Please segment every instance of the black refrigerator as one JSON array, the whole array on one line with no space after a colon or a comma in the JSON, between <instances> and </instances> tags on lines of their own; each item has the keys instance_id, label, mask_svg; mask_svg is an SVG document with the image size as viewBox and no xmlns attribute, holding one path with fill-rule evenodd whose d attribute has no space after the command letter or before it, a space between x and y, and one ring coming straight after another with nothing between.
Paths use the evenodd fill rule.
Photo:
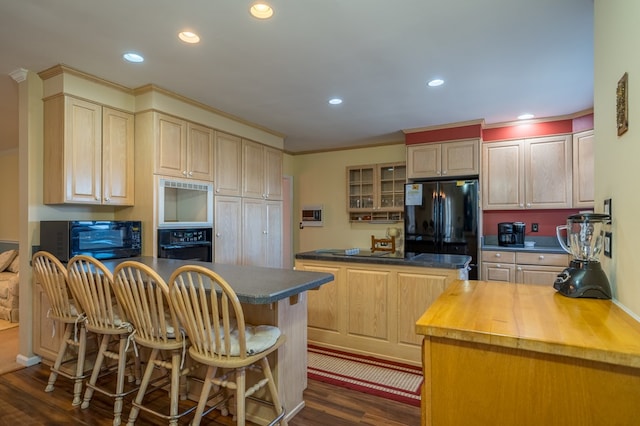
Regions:
<instances>
[{"instance_id":1,"label":"black refrigerator","mask_svg":"<svg viewBox=\"0 0 640 426\"><path fill-rule=\"evenodd\" d=\"M468 255L472 257L468 278L474 280L478 278L478 229L479 217L478 194L478 179L466 179L464 180L430 181L414 182L405 185L405 224L404 229L405 257L421 253L454 254Z\"/></svg>"}]
</instances>

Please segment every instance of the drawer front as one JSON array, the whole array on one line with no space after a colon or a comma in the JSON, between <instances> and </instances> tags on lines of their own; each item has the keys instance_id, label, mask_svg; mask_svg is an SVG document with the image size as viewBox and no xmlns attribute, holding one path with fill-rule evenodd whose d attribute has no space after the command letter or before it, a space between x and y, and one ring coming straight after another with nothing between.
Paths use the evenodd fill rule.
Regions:
<instances>
[{"instance_id":1,"label":"drawer front","mask_svg":"<svg viewBox=\"0 0 640 426\"><path fill-rule=\"evenodd\" d=\"M511 263L515 263L516 252L508 251L482 251L482 262Z\"/></svg>"},{"instance_id":2,"label":"drawer front","mask_svg":"<svg viewBox=\"0 0 640 426\"><path fill-rule=\"evenodd\" d=\"M519 264L533 265L556 266L562 266L566 267L569 263L569 256L566 254L546 253L516 252L516 263Z\"/></svg>"}]
</instances>

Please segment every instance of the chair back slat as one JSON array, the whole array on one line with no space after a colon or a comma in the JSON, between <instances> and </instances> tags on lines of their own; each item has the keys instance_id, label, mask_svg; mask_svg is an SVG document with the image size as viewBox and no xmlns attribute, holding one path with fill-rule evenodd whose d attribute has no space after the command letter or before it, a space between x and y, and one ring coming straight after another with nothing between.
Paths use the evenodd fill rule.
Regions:
<instances>
[{"instance_id":1,"label":"chair back slat","mask_svg":"<svg viewBox=\"0 0 640 426\"><path fill-rule=\"evenodd\" d=\"M246 358L245 322L242 307L233 289L223 278L213 271L199 265L185 265L175 270L170 279L169 286L169 295L181 324L185 329L193 349L200 355L220 359L228 359L232 357L232 342L237 342L239 353L235 357Z\"/></svg>"},{"instance_id":2,"label":"chair back slat","mask_svg":"<svg viewBox=\"0 0 640 426\"><path fill-rule=\"evenodd\" d=\"M94 330L111 330L118 329L126 321L125 317L117 303L113 291L113 275L100 261L92 257L84 255L78 255L70 260L67 267L69 284L73 297L83 310L87 318L87 326Z\"/></svg>"},{"instance_id":3,"label":"chair back slat","mask_svg":"<svg viewBox=\"0 0 640 426\"><path fill-rule=\"evenodd\" d=\"M68 285L68 277L67 270L61 262L54 256L50 253L45 251L37 251L32 258L33 271L37 281L40 283L49 301L51 310L49 316L68 321L75 320L80 312L78 306L74 311L70 291Z\"/></svg>"},{"instance_id":4,"label":"chair back slat","mask_svg":"<svg viewBox=\"0 0 640 426\"><path fill-rule=\"evenodd\" d=\"M135 339L140 339L150 346L157 344L165 344L171 341L181 343L182 339L177 318L168 300L168 288L166 283L153 269L142 263L135 261L124 261L117 266L114 272L114 292L126 316L135 329Z\"/></svg>"}]
</instances>

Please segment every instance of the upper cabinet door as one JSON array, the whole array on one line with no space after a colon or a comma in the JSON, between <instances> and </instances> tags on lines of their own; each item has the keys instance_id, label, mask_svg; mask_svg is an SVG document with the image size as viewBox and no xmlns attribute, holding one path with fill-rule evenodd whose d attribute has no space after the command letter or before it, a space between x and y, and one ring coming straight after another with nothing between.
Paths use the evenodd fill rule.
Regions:
<instances>
[{"instance_id":1,"label":"upper cabinet door","mask_svg":"<svg viewBox=\"0 0 640 426\"><path fill-rule=\"evenodd\" d=\"M428 144L414 145L407 146L407 170L408 178L422 178L441 177L441 166L442 148L440 143L429 143Z\"/></svg>"},{"instance_id":2,"label":"upper cabinet door","mask_svg":"<svg viewBox=\"0 0 640 426\"><path fill-rule=\"evenodd\" d=\"M157 174L178 177L187 177L186 142L186 121L162 114L158 114L156 123L157 139L155 170Z\"/></svg>"},{"instance_id":3,"label":"upper cabinet door","mask_svg":"<svg viewBox=\"0 0 640 426\"><path fill-rule=\"evenodd\" d=\"M282 182L283 174L283 155L282 151L274 148L264 146L265 176L265 198L271 200L282 200L283 198Z\"/></svg>"},{"instance_id":4,"label":"upper cabinet door","mask_svg":"<svg viewBox=\"0 0 640 426\"><path fill-rule=\"evenodd\" d=\"M216 195L221 195L240 196L242 193L242 142L240 138L235 136L220 132L216 132L215 155L215 176L214 183Z\"/></svg>"},{"instance_id":5,"label":"upper cabinet door","mask_svg":"<svg viewBox=\"0 0 640 426\"><path fill-rule=\"evenodd\" d=\"M471 176L479 174L479 145L480 143L478 139L472 139L456 142L452 142L442 143L442 147L441 151L442 157L442 177Z\"/></svg>"},{"instance_id":6,"label":"upper cabinet door","mask_svg":"<svg viewBox=\"0 0 640 426\"><path fill-rule=\"evenodd\" d=\"M134 115L103 106L102 172L103 203L114 205L134 205Z\"/></svg>"},{"instance_id":7,"label":"upper cabinet door","mask_svg":"<svg viewBox=\"0 0 640 426\"><path fill-rule=\"evenodd\" d=\"M584 208L582 207L593 208L594 204L594 134L593 130L578 133L573 135L573 207Z\"/></svg>"},{"instance_id":8,"label":"upper cabinet door","mask_svg":"<svg viewBox=\"0 0 640 426\"><path fill-rule=\"evenodd\" d=\"M242 172L243 170L242 196L253 198L265 198L264 183L265 170L264 153L264 149L262 145L248 140L242 140Z\"/></svg>"},{"instance_id":9,"label":"upper cabinet door","mask_svg":"<svg viewBox=\"0 0 640 426\"><path fill-rule=\"evenodd\" d=\"M188 123L187 130L187 177L195 179L210 181L214 181L214 132L212 129L192 123Z\"/></svg>"},{"instance_id":10,"label":"upper cabinet door","mask_svg":"<svg viewBox=\"0 0 640 426\"><path fill-rule=\"evenodd\" d=\"M482 147L482 160L483 164L482 171L482 202L484 210L513 209L519 209L524 208L524 157L523 153L524 141L520 140L513 141L484 143Z\"/></svg>"},{"instance_id":11,"label":"upper cabinet door","mask_svg":"<svg viewBox=\"0 0 640 426\"><path fill-rule=\"evenodd\" d=\"M545 209L566 208L572 208L572 159L571 138L570 134L557 136L527 139L525 145L525 179L526 185L525 194L525 208L541 208Z\"/></svg>"}]
</instances>

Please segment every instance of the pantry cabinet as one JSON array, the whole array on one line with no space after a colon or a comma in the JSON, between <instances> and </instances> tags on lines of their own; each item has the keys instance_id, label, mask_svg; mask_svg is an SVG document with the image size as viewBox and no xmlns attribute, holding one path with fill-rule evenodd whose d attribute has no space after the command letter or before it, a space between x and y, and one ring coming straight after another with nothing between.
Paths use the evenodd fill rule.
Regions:
<instances>
[{"instance_id":1,"label":"pantry cabinet","mask_svg":"<svg viewBox=\"0 0 640 426\"><path fill-rule=\"evenodd\" d=\"M480 163L479 156L480 151L479 148L480 143L478 139L470 139L461 141L410 145L407 148L407 177L410 179L470 176L478 175Z\"/></svg>"},{"instance_id":2,"label":"pantry cabinet","mask_svg":"<svg viewBox=\"0 0 640 426\"><path fill-rule=\"evenodd\" d=\"M351 221L402 221L404 212L404 185L406 181L406 164L402 162L354 166L347 167L347 210Z\"/></svg>"},{"instance_id":3,"label":"pantry cabinet","mask_svg":"<svg viewBox=\"0 0 640 426\"><path fill-rule=\"evenodd\" d=\"M164 114L157 114L156 129L157 135L155 173L161 175L200 180L213 181L214 173L214 131L209 128Z\"/></svg>"},{"instance_id":4,"label":"pantry cabinet","mask_svg":"<svg viewBox=\"0 0 640 426\"><path fill-rule=\"evenodd\" d=\"M570 134L557 136L499 142L483 143L483 164L481 177L483 192L483 210L549 209L572 208L572 147Z\"/></svg>"},{"instance_id":5,"label":"pantry cabinet","mask_svg":"<svg viewBox=\"0 0 640 426\"><path fill-rule=\"evenodd\" d=\"M243 173L242 188L242 196L245 197L266 199L273 200L282 200L282 170L283 156L281 151L258 143L247 140L242 140L242 169Z\"/></svg>"},{"instance_id":6,"label":"pantry cabinet","mask_svg":"<svg viewBox=\"0 0 640 426\"><path fill-rule=\"evenodd\" d=\"M44 101L44 113L43 200L45 204L91 204L118 205L129 206L134 204L134 118L132 114L95 103L66 96L60 95Z\"/></svg>"},{"instance_id":7,"label":"pantry cabinet","mask_svg":"<svg viewBox=\"0 0 640 426\"><path fill-rule=\"evenodd\" d=\"M214 228L214 263L233 264L240 264L242 260L242 200L240 197L215 195Z\"/></svg>"},{"instance_id":8,"label":"pantry cabinet","mask_svg":"<svg viewBox=\"0 0 640 426\"><path fill-rule=\"evenodd\" d=\"M577 133L573 135L573 207L580 208L593 208L594 204L594 134L593 130Z\"/></svg>"},{"instance_id":9,"label":"pantry cabinet","mask_svg":"<svg viewBox=\"0 0 640 426\"><path fill-rule=\"evenodd\" d=\"M511 282L516 283L546 285L552 285L557 275L561 272L568 266L570 260L567 254L539 252L488 251L482 251L482 280Z\"/></svg>"},{"instance_id":10,"label":"pantry cabinet","mask_svg":"<svg viewBox=\"0 0 640 426\"><path fill-rule=\"evenodd\" d=\"M243 198L242 203L242 264L247 265L282 268L283 228L283 201L277 201Z\"/></svg>"},{"instance_id":11,"label":"pantry cabinet","mask_svg":"<svg viewBox=\"0 0 640 426\"><path fill-rule=\"evenodd\" d=\"M219 195L242 196L242 141L240 137L235 136L220 132L216 132L215 155L215 176L214 187L215 195Z\"/></svg>"}]
</instances>

